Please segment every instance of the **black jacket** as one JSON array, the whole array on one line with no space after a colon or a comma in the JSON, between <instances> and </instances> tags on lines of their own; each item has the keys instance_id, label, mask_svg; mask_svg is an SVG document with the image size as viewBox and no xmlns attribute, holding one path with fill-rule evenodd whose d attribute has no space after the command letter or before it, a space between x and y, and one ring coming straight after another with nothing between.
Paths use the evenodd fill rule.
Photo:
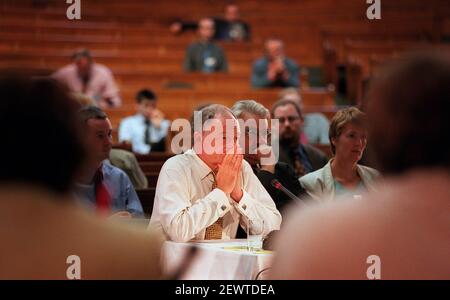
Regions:
<instances>
[{"instance_id":1,"label":"black jacket","mask_svg":"<svg viewBox=\"0 0 450 300\"><path fill-rule=\"evenodd\" d=\"M304 197L306 194L305 190L302 188L293 168L287 164L282 162L278 162L275 166L275 173L273 174L267 171L254 168L253 169L256 175L271 197L274 201L278 210L283 214L283 210L287 204L290 204L293 200L288 196L286 194L272 186L272 180L276 179L287 189L291 192L298 197Z\"/></svg>"}]
</instances>

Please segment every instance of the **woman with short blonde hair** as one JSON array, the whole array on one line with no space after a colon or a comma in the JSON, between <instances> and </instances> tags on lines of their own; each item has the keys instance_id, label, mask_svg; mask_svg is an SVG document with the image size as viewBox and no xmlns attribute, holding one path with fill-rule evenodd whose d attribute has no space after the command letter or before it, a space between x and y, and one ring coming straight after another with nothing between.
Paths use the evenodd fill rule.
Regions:
<instances>
[{"instance_id":1,"label":"woman with short blonde hair","mask_svg":"<svg viewBox=\"0 0 450 300\"><path fill-rule=\"evenodd\" d=\"M308 174L300 178L301 184L313 198L322 200L320 201L333 199L337 196L345 194L349 194L359 198L363 191L372 187L372 183L380 175L377 171L371 168L357 164L364 152L367 142L366 115L355 107L350 107L341 110L336 113L331 122L329 132L330 145L333 153L333 158L323 168Z\"/></svg>"}]
</instances>

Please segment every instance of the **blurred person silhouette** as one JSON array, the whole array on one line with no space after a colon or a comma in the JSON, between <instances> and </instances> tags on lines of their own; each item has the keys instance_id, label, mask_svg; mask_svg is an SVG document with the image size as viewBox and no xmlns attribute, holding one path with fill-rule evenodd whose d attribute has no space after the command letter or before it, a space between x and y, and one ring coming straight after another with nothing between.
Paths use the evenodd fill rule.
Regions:
<instances>
[{"instance_id":1,"label":"blurred person silhouette","mask_svg":"<svg viewBox=\"0 0 450 300\"><path fill-rule=\"evenodd\" d=\"M111 70L107 67L101 64L96 63L88 49L81 49L76 51L72 56L73 63L63 67L51 75L51 76L67 86L71 92L84 94L95 100L96 105L104 109L112 107L117 107L121 106L121 99L119 94L119 90L114 80Z\"/></svg>"},{"instance_id":2,"label":"blurred person silhouette","mask_svg":"<svg viewBox=\"0 0 450 300\"><path fill-rule=\"evenodd\" d=\"M76 254L80 259L80 279L146 279L159 278L161 272L159 264L160 239L151 232L144 233L128 228L121 228L116 224L99 220L87 214L77 206L71 196L74 180L85 162L87 153L81 138L81 130L77 121L77 113L78 105L56 81L49 79L37 79L33 80L15 75L0 75L0 125L5 129L0 155L5 158L0 169L0 238L2 242L0 249L0 279L67 279L68 257Z\"/></svg>"},{"instance_id":3,"label":"blurred person silhouette","mask_svg":"<svg viewBox=\"0 0 450 300\"><path fill-rule=\"evenodd\" d=\"M379 190L369 192L363 196L367 201L353 199L332 202L291 214L284 231L277 242L277 254L273 265L272 278L281 279L365 279L370 278L393 279L450 279L450 241L449 237L450 227L450 144L442 140L443 136L450 136L450 128L448 103L450 99L450 62L448 57L436 52L405 55L394 62L388 62L375 77L368 92L368 114L369 138L372 142L377 167L385 177Z\"/></svg>"},{"instance_id":4,"label":"blurred person silhouette","mask_svg":"<svg viewBox=\"0 0 450 300\"><path fill-rule=\"evenodd\" d=\"M246 41L250 39L250 28L249 24L243 21L240 16L239 6L235 3L228 3L225 7L223 17L213 17L214 25L216 29L214 33L213 40L233 41ZM171 24L170 31L175 34L178 34L188 30L198 30L198 23L195 22L179 20Z\"/></svg>"},{"instance_id":5,"label":"blurred person silhouette","mask_svg":"<svg viewBox=\"0 0 450 300\"><path fill-rule=\"evenodd\" d=\"M137 113L134 115L123 119L120 124L119 129L119 142L131 144L133 152L140 154L147 154L151 152L166 152L166 140L170 127L170 121L164 119L164 115L157 107L157 97L154 92L148 89L143 89L138 92L136 96L136 107Z\"/></svg>"},{"instance_id":6,"label":"blurred person silhouette","mask_svg":"<svg viewBox=\"0 0 450 300\"><path fill-rule=\"evenodd\" d=\"M223 49L219 46L212 42L212 38L215 31L213 19L207 18L203 18L197 23L199 24L197 32L199 37L197 41L191 44L186 50L184 62L184 70L188 72L201 72L205 73L222 72L228 72L228 63Z\"/></svg>"},{"instance_id":7,"label":"blurred person silhouette","mask_svg":"<svg viewBox=\"0 0 450 300\"><path fill-rule=\"evenodd\" d=\"M253 87L257 88L280 87L300 87L299 72L299 66L291 59L285 56L284 48L284 44L280 39L270 38L265 41L265 55L254 62L252 70L251 81Z\"/></svg>"},{"instance_id":8,"label":"blurred person silhouette","mask_svg":"<svg viewBox=\"0 0 450 300\"><path fill-rule=\"evenodd\" d=\"M301 138L302 143L319 144L324 144L328 145L329 143L328 131L329 131L330 122L326 116L322 113L318 112L303 113L303 128ZM279 100L291 100L298 103L302 112L306 110L305 109L299 89L292 87L281 90L279 94Z\"/></svg>"}]
</instances>

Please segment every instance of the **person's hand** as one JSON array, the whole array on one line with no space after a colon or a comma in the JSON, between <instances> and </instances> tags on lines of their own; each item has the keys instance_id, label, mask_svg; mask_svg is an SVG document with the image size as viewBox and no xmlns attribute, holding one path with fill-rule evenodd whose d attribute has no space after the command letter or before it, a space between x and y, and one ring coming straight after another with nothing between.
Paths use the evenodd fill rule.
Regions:
<instances>
[{"instance_id":1,"label":"person's hand","mask_svg":"<svg viewBox=\"0 0 450 300\"><path fill-rule=\"evenodd\" d=\"M179 22L175 22L171 24L169 29L170 29L171 32L175 34L180 33L182 28L182 24Z\"/></svg>"},{"instance_id":2,"label":"person's hand","mask_svg":"<svg viewBox=\"0 0 450 300\"><path fill-rule=\"evenodd\" d=\"M268 67L268 70L267 75L268 79L272 81L275 80L277 73L277 67L275 63L270 63Z\"/></svg>"},{"instance_id":3,"label":"person's hand","mask_svg":"<svg viewBox=\"0 0 450 300\"><path fill-rule=\"evenodd\" d=\"M127 218L132 218L132 215L127 211L120 211L118 212L117 212L109 216L110 219L118 219L125 218L129 219Z\"/></svg>"},{"instance_id":4,"label":"person's hand","mask_svg":"<svg viewBox=\"0 0 450 300\"><path fill-rule=\"evenodd\" d=\"M235 202L240 203L238 202L242 199L243 193L241 184L242 180L242 169L243 155L239 155L238 162L239 166L238 164L237 172L238 172L236 180L235 185L232 192L231 192L230 196Z\"/></svg>"},{"instance_id":5,"label":"person's hand","mask_svg":"<svg viewBox=\"0 0 450 300\"><path fill-rule=\"evenodd\" d=\"M263 170L267 171L273 174L275 173L275 168L276 162L274 153L272 147L268 145L262 145L258 147L258 155L260 158L260 169Z\"/></svg>"},{"instance_id":6,"label":"person's hand","mask_svg":"<svg viewBox=\"0 0 450 300\"><path fill-rule=\"evenodd\" d=\"M276 57L276 59L274 61L274 68L275 68L277 73L280 73L284 71L285 69L284 60L283 62L283 57L279 56L280 57Z\"/></svg>"},{"instance_id":7,"label":"person's hand","mask_svg":"<svg viewBox=\"0 0 450 300\"><path fill-rule=\"evenodd\" d=\"M222 162L219 166L219 169L217 173L216 178L217 187L227 194L231 194L235 187L236 181L238 177L240 171L240 167L242 163L242 154L238 154L236 150L238 146L235 146L233 153L227 153L224 158Z\"/></svg>"},{"instance_id":8,"label":"person's hand","mask_svg":"<svg viewBox=\"0 0 450 300\"><path fill-rule=\"evenodd\" d=\"M159 110L155 108L152 112L150 117L152 124L153 125L157 128L159 128L164 118L164 114Z\"/></svg>"}]
</instances>

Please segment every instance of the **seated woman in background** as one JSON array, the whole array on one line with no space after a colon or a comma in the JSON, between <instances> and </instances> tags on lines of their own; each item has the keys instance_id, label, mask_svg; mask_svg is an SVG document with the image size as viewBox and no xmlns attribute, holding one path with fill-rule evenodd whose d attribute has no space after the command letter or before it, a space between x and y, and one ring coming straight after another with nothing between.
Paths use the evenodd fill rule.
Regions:
<instances>
[{"instance_id":1,"label":"seated woman in background","mask_svg":"<svg viewBox=\"0 0 450 300\"><path fill-rule=\"evenodd\" d=\"M367 131L365 127L365 114L355 107L350 107L337 112L333 118L330 125L329 134L330 143L334 157L322 168L314 172L308 174L300 178L300 183L306 190L311 197L323 201L332 200L337 196L345 194L349 194L357 197L365 190L372 187L374 181L379 175L377 170L357 164L361 158L367 143Z\"/></svg>"}]
</instances>

